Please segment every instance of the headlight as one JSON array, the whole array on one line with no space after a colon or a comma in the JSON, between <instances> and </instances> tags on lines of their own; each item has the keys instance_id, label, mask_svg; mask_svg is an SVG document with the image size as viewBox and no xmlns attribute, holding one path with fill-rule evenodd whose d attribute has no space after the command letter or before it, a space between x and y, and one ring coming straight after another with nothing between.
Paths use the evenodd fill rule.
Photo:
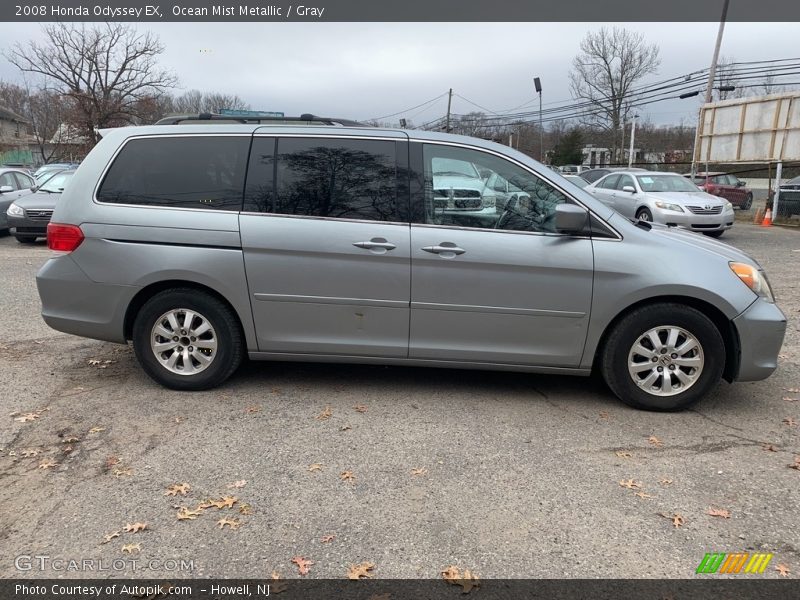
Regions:
<instances>
[{"instance_id":1,"label":"headlight","mask_svg":"<svg viewBox=\"0 0 800 600\"><path fill-rule=\"evenodd\" d=\"M750 265L737 262L730 262L729 265L732 271L738 276L740 280L752 290L756 294L769 302L774 302L774 297L771 289L764 272Z\"/></svg>"},{"instance_id":2,"label":"headlight","mask_svg":"<svg viewBox=\"0 0 800 600\"><path fill-rule=\"evenodd\" d=\"M482 200L483 202L483 207L488 208L492 208L496 206L496 196L492 195L484 195Z\"/></svg>"},{"instance_id":3,"label":"headlight","mask_svg":"<svg viewBox=\"0 0 800 600\"><path fill-rule=\"evenodd\" d=\"M665 202L661 201L656 201L655 204L657 207L666 210L670 210L676 212L684 212L683 208L679 205Z\"/></svg>"},{"instance_id":4,"label":"headlight","mask_svg":"<svg viewBox=\"0 0 800 600\"><path fill-rule=\"evenodd\" d=\"M725 205L725 210L728 210L733 211L733 206L731 202L726 202Z\"/></svg>"},{"instance_id":5,"label":"headlight","mask_svg":"<svg viewBox=\"0 0 800 600\"><path fill-rule=\"evenodd\" d=\"M7 210L7 215L11 216L22 217L24 216L24 209L14 203L12 203Z\"/></svg>"}]
</instances>

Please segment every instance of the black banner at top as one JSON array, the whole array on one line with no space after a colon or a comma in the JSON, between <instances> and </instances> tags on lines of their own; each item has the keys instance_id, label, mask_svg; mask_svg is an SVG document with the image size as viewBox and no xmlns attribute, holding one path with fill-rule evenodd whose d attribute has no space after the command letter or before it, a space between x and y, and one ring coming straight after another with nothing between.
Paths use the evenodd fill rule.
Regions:
<instances>
[{"instance_id":1,"label":"black banner at top","mask_svg":"<svg viewBox=\"0 0 800 600\"><path fill-rule=\"evenodd\" d=\"M238 1L186 0L165 2L157 0L22 0L15 2L11 0L0 5L0 20L42 22L54 21L233 22L569 22L702 22L719 21L724 0L572 0L567 2L551 0L309 0L308 4L293 0L266 0ZM800 3L795 0L731 0L726 20L736 22L800 22Z\"/></svg>"}]
</instances>

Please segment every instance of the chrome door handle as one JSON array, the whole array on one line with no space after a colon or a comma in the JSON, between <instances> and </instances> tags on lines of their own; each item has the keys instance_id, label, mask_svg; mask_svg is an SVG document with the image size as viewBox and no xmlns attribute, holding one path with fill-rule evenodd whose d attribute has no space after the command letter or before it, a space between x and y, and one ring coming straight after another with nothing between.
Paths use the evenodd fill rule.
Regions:
<instances>
[{"instance_id":1,"label":"chrome door handle","mask_svg":"<svg viewBox=\"0 0 800 600\"><path fill-rule=\"evenodd\" d=\"M395 249L396 245L387 241L385 238L372 238L371 240L367 241L353 243L353 246L365 249L377 251L379 253L383 253Z\"/></svg>"},{"instance_id":2,"label":"chrome door handle","mask_svg":"<svg viewBox=\"0 0 800 600\"><path fill-rule=\"evenodd\" d=\"M422 250L431 253L437 254L446 258L451 258L457 255L463 254L467 251L449 242L444 242L439 245L422 247Z\"/></svg>"}]
</instances>

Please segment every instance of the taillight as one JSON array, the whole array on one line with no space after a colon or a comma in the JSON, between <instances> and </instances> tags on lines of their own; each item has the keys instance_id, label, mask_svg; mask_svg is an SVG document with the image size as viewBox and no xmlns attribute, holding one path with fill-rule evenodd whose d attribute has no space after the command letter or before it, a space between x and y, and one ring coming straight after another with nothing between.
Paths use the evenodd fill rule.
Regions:
<instances>
[{"instance_id":1,"label":"taillight","mask_svg":"<svg viewBox=\"0 0 800 600\"><path fill-rule=\"evenodd\" d=\"M84 236L79 226L73 225L53 223L52 222L47 225L47 234L48 248L51 250L65 252L72 252L83 242Z\"/></svg>"}]
</instances>

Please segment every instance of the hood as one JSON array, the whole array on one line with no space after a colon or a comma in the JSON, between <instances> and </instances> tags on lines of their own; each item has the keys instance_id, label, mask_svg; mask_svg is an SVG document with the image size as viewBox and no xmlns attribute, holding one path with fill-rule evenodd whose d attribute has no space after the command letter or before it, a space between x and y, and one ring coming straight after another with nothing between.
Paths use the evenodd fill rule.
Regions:
<instances>
[{"instance_id":1,"label":"hood","mask_svg":"<svg viewBox=\"0 0 800 600\"><path fill-rule=\"evenodd\" d=\"M457 189L465 189L483 191L485 187L485 181L467 176L433 175L433 185L435 189L448 189L452 188Z\"/></svg>"},{"instance_id":2,"label":"hood","mask_svg":"<svg viewBox=\"0 0 800 600\"><path fill-rule=\"evenodd\" d=\"M51 193L39 191L19 198L13 202L25 210L33 209L35 210L46 209L54 209L58 200L60 199L62 194L58 193Z\"/></svg>"},{"instance_id":3,"label":"hood","mask_svg":"<svg viewBox=\"0 0 800 600\"><path fill-rule=\"evenodd\" d=\"M714 255L727 261L733 261L751 264L761 269L760 264L748 254L732 246L704 235L676 227L672 227L655 223L649 223L645 225L636 225L630 220L620 215L615 215L613 219L613 226L622 228L619 221L623 221L635 229L641 234L648 236L653 236L654 241L659 240L666 246L677 244L693 247L697 249ZM649 224L650 230L645 229Z\"/></svg>"},{"instance_id":4,"label":"hood","mask_svg":"<svg viewBox=\"0 0 800 600\"><path fill-rule=\"evenodd\" d=\"M696 192L653 192L645 193L648 197L654 200L658 200L681 205L697 205L704 206L707 204L711 206L725 205L728 201L699 190Z\"/></svg>"}]
</instances>

